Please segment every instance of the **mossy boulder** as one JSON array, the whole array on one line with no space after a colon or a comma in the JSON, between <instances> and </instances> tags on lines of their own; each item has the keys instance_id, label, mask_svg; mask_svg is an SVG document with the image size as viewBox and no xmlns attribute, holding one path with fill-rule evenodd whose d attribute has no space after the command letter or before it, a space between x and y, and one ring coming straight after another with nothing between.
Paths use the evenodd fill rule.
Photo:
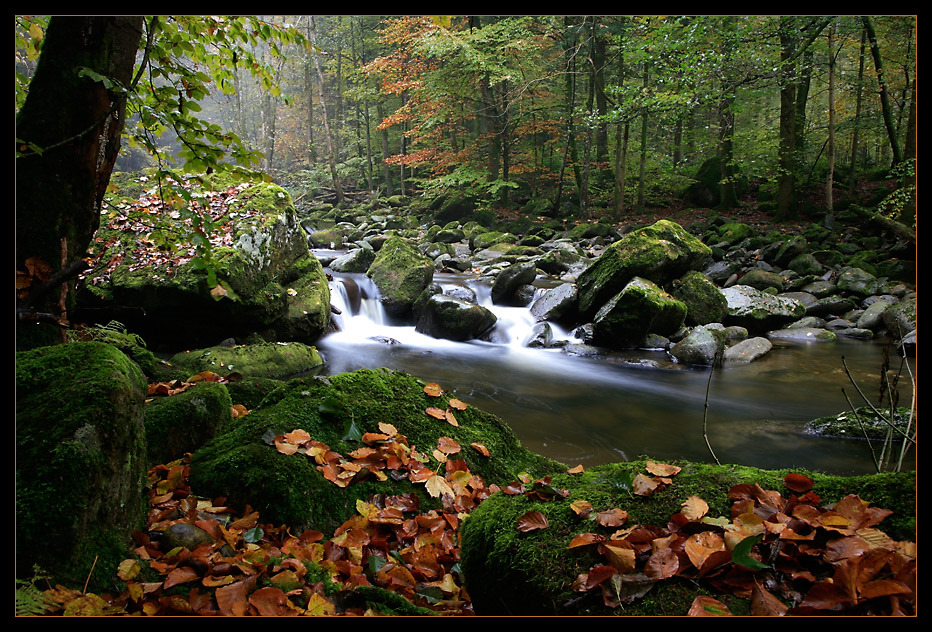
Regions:
<instances>
[{"instance_id":1,"label":"mossy boulder","mask_svg":"<svg viewBox=\"0 0 932 632\"><path fill-rule=\"evenodd\" d=\"M649 333L668 335L676 331L682 326L687 310L686 305L665 292L660 287L648 280L635 277L614 297L601 308L593 320L594 342L598 345L617 348L640 344Z\"/></svg>"},{"instance_id":2,"label":"mossy boulder","mask_svg":"<svg viewBox=\"0 0 932 632\"><path fill-rule=\"evenodd\" d=\"M727 313L727 301L717 286L699 271L691 270L681 278L673 282L671 294L687 306L686 321L699 325L722 321Z\"/></svg>"},{"instance_id":3,"label":"mossy boulder","mask_svg":"<svg viewBox=\"0 0 932 632\"><path fill-rule=\"evenodd\" d=\"M155 397L147 404L145 412L145 425L149 466L167 463L183 457L186 453L195 451L215 436L222 426L232 421L232 399L225 385L220 383L203 381L182 393L170 396Z\"/></svg>"},{"instance_id":4,"label":"mossy boulder","mask_svg":"<svg viewBox=\"0 0 932 632\"><path fill-rule=\"evenodd\" d=\"M144 425L145 378L138 366L114 346L99 342L79 342L36 349L16 355L16 551L18 572L30 576L34 563L55 575L59 582L80 588L91 573L94 585L111 586L118 563L125 558L131 532L143 526L146 507L146 439Z\"/></svg>"},{"instance_id":5,"label":"mossy boulder","mask_svg":"<svg viewBox=\"0 0 932 632\"><path fill-rule=\"evenodd\" d=\"M233 374L261 378L284 378L318 369L323 365L323 361L316 348L300 343L267 342L255 344L230 346L220 345L208 348L177 353L170 360L172 365L189 370L191 376L206 370L225 377Z\"/></svg>"},{"instance_id":6,"label":"mossy boulder","mask_svg":"<svg viewBox=\"0 0 932 632\"><path fill-rule=\"evenodd\" d=\"M917 426L917 418L910 414L910 408L898 407L891 417L889 406L879 410L868 405L851 410L815 419L806 424L806 431L813 434L858 439L885 440L892 425L900 434L894 436L894 444L899 445L902 434L913 435Z\"/></svg>"},{"instance_id":7,"label":"mossy boulder","mask_svg":"<svg viewBox=\"0 0 932 632\"><path fill-rule=\"evenodd\" d=\"M211 233L210 263L193 256L194 244L165 241L159 250L150 235L167 233L173 228L170 224L154 230L144 221L145 213L128 210L130 221L120 222L115 213L100 230L96 239L101 261L111 261L110 273L89 278L78 307L94 310L88 313L98 320L111 309L113 317L144 337L152 347L186 346L269 329L282 321L290 306L288 283L297 281L304 273L323 278L322 270L314 270L306 263L309 259L307 238L297 219L292 199L282 187L266 182L219 183L225 188L213 191L208 180L202 187L191 186L197 199L222 199L227 211L217 219ZM323 328L305 333L315 339L323 333ZM326 308L329 317L329 295Z\"/></svg>"},{"instance_id":8,"label":"mossy boulder","mask_svg":"<svg viewBox=\"0 0 932 632\"><path fill-rule=\"evenodd\" d=\"M618 508L630 514L622 527L640 525L664 529L692 495L709 503L708 517L724 516L729 523L733 506L727 492L739 484L758 484L765 490L775 490L788 499L792 493L784 487L784 478L791 470L764 470L740 466L674 462L683 470L671 478L671 484L647 497L631 493L633 476L647 473L644 460L593 467L581 474L555 474L547 487L568 490L568 496L544 500L541 495L495 494L479 506L461 525L461 565L477 616L615 615L620 616L685 616L697 594L710 594L725 602L734 614L750 614L750 599L724 595L702 579L677 577L646 584L647 594L617 608L607 608L598 589L584 595L572 590L577 577L606 562L595 545L568 548L577 534L594 533L608 538L620 527L602 527L591 520L582 519L571 507L575 501L588 501L595 513ZM792 470L809 476L814 482L813 490L823 504L834 503L852 493L874 506L894 511L877 527L896 540L916 540L916 477L914 472L850 477L835 476ZM517 528L519 518L532 511L545 515L548 527L524 533ZM629 577L644 576L643 572L632 572Z\"/></svg>"},{"instance_id":9,"label":"mossy boulder","mask_svg":"<svg viewBox=\"0 0 932 632\"><path fill-rule=\"evenodd\" d=\"M728 315L725 323L742 326L753 332L759 332L781 327L803 317L806 313L806 309L800 301L790 298L778 297L745 285L736 285L722 290L728 305Z\"/></svg>"},{"instance_id":10,"label":"mossy boulder","mask_svg":"<svg viewBox=\"0 0 932 632\"><path fill-rule=\"evenodd\" d=\"M748 238L757 234L756 230L748 224L740 222L729 222L718 227L719 238L723 241L731 245L736 244Z\"/></svg>"},{"instance_id":11,"label":"mossy boulder","mask_svg":"<svg viewBox=\"0 0 932 632\"><path fill-rule=\"evenodd\" d=\"M688 271L702 269L711 258L711 249L676 223L668 220L660 220L653 225L633 231L614 243L578 277L580 311L584 316L593 314L612 297L618 293L635 275L662 285L680 277Z\"/></svg>"},{"instance_id":12,"label":"mossy boulder","mask_svg":"<svg viewBox=\"0 0 932 632\"><path fill-rule=\"evenodd\" d=\"M387 312L394 315L407 315L420 294L433 280L434 265L432 260L420 254L401 236L393 236L386 241L379 250L375 259L367 272L380 291L381 301Z\"/></svg>"},{"instance_id":13,"label":"mossy boulder","mask_svg":"<svg viewBox=\"0 0 932 632\"><path fill-rule=\"evenodd\" d=\"M523 471L544 475L566 467L524 449L506 424L498 418L473 406L455 412L457 427L426 414L427 407L447 408L450 394L432 398L424 392L425 382L406 374L385 369L373 370L364 369L327 378L303 378L292 380L267 399L267 404L238 419L192 456L191 485L202 494L227 497L233 507L253 506L269 523L289 525L292 529L314 528L327 534L356 512L356 500L415 491L423 496L423 507L433 502L424 492L424 487L390 477L382 482L373 473L363 473L345 489L325 479L312 459L300 454L285 455L278 452L271 441L276 435L300 428L338 453L345 455L365 445L351 433L379 432L379 422L391 423L416 451L429 455L442 435L453 439L464 448L456 457L465 459L470 471L489 483L508 483ZM488 458L468 446L475 442L483 444L492 455Z\"/></svg>"}]
</instances>

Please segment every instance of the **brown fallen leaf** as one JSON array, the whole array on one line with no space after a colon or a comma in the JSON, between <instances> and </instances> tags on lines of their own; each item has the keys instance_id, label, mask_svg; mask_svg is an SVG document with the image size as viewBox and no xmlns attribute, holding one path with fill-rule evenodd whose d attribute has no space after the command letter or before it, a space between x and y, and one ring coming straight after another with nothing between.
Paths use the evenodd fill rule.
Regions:
<instances>
[{"instance_id":1,"label":"brown fallen leaf","mask_svg":"<svg viewBox=\"0 0 932 632\"><path fill-rule=\"evenodd\" d=\"M528 532L549 527L549 523L546 517L541 512L535 511L529 511L517 519L517 529L522 532Z\"/></svg>"}]
</instances>

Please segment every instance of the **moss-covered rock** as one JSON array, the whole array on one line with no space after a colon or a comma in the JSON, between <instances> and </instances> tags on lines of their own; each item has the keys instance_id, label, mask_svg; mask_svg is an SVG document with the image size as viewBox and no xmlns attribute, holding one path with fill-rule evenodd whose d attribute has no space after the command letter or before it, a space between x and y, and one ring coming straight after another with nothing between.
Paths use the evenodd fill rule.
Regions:
<instances>
[{"instance_id":1,"label":"moss-covered rock","mask_svg":"<svg viewBox=\"0 0 932 632\"><path fill-rule=\"evenodd\" d=\"M204 381L184 392L168 397L156 397L147 404L145 412L145 425L149 466L170 462L196 450L213 438L223 425L232 422L232 401L225 384Z\"/></svg>"},{"instance_id":2,"label":"moss-covered rock","mask_svg":"<svg viewBox=\"0 0 932 632\"><path fill-rule=\"evenodd\" d=\"M285 190L271 183L243 181L235 185L225 181L220 184L227 211L218 219L209 236L212 242L209 262L194 256L194 244L177 243L177 237L167 238L173 226L166 224L153 231L143 212L131 211L127 221L120 221L116 214L101 228L96 239L102 261L111 261L112 268L107 275L89 278L80 306L92 308L95 319L108 308L114 310L114 317L142 336L154 347L197 345L205 339L221 340L231 336L242 336L274 326L289 309L288 295L282 284L297 279L309 267L302 262L308 259L307 237L297 220L292 200ZM191 192L197 200L218 196L209 179L202 188L194 187ZM149 232L163 234L162 252L156 257L156 244ZM323 328L316 330L316 338L323 333Z\"/></svg>"},{"instance_id":3,"label":"moss-covered rock","mask_svg":"<svg viewBox=\"0 0 932 632\"><path fill-rule=\"evenodd\" d=\"M374 281L380 292L382 304L389 313L396 315L407 315L420 294L433 279L434 264L430 259L421 255L402 237L394 236L386 240L366 274Z\"/></svg>"},{"instance_id":4,"label":"moss-covered rock","mask_svg":"<svg viewBox=\"0 0 932 632\"><path fill-rule=\"evenodd\" d=\"M442 435L452 438L464 448L458 456L465 460L470 470L488 482L508 483L522 471L545 474L560 470L563 466L523 448L507 425L495 416L474 407L456 411L457 427L426 414L427 407L446 407L450 396L432 397L425 394L423 381L402 373L382 369L357 371L326 378L305 378L292 380L262 407L235 421L193 456L190 484L202 494L227 497L230 504L241 508L248 504L260 512L264 520L298 529L310 527L328 533L356 512L356 499L369 499L373 494L394 494L416 491L424 495L425 507L431 502L420 486L405 480L380 482L375 476L361 476L343 490L324 478L310 458L299 454L281 455L271 443L271 437L300 428L344 456L363 445L358 439L350 438L346 431L379 432L379 422L392 423L413 449L429 455ZM488 458L467 446L475 442L485 445L492 455Z\"/></svg>"},{"instance_id":5,"label":"moss-covered rock","mask_svg":"<svg viewBox=\"0 0 932 632\"><path fill-rule=\"evenodd\" d=\"M910 415L910 408L899 407L891 417L889 407L879 410L866 405L856 409L815 419L806 424L807 432L826 436L843 437L858 439L884 440L887 436L891 426L901 433L910 435L915 432L917 425L917 419ZM899 435L894 435L894 442L899 445Z\"/></svg>"},{"instance_id":6,"label":"moss-covered rock","mask_svg":"<svg viewBox=\"0 0 932 632\"><path fill-rule=\"evenodd\" d=\"M722 322L727 312L727 301L717 286L700 272L692 270L681 278L673 282L671 294L687 306L687 321L700 325L716 322Z\"/></svg>"},{"instance_id":7,"label":"moss-covered rock","mask_svg":"<svg viewBox=\"0 0 932 632\"><path fill-rule=\"evenodd\" d=\"M697 594L713 594L726 601L733 613L749 613L748 600L723 596L708 584L694 578L673 578L655 583L647 595L615 610L604 606L599 589L584 597L572 590L575 579L595 565L605 563L595 546L567 547L577 534L592 532L609 537L618 527L601 527L589 520L581 519L570 505L577 500L588 501L595 512L619 508L630 514L625 524L665 527L690 496L697 496L709 504L708 517L731 516L730 488L741 483L758 484L764 489L778 491L788 498L791 493L783 487L787 470L770 471L731 465L710 465L686 462L675 463L684 469L673 477L670 485L648 497L631 494L631 479L637 473L646 473L644 461L598 466L578 475L562 474L552 477L551 487L569 490L568 497L545 501L525 495L495 494L475 509L461 525L461 562L476 615L568 615L685 615ZM833 503L852 493L874 506L895 512L877 527L896 540L916 540L915 473L885 474L851 477L830 476L802 471L814 481L813 490L824 504ZM531 510L543 513L550 526L523 534L516 527L519 518Z\"/></svg>"},{"instance_id":8,"label":"moss-covered rock","mask_svg":"<svg viewBox=\"0 0 932 632\"><path fill-rule=\"evenodd\" d=\"M659 284L667 283L693 269L701 269L711 258L711 249L677 224L668 220L660 220L653 225L631 232L605 250L602 255L578 277L580 311L584 316L593 314L613 296L617 294L635 276L642 277Z\"/></svg>"},{"instance_id":9,"label":"moss-covered rock","mask_svg":"<svg viewBox=\"0 0 932 632\"><path fill-rule=\"evenodd\" d=\"M722 290L728 305L727 324L734 324L744 327L753 332L759 332L783 326L806 315L806 309L800 301L789 298L778 297L755 289L749 286L736 285Z\"/></svg>"},{"instance_id":10,"label":"moss-covered rock","mask_svg":"<svg viewBox=\"0 0 932 632\"><path fill-rule=\"evenodd\" d=\"M594 329L594 342L599 345L618 348L640 343L650 333L669 335L677 330L682 326L687 310L686 305L665 292L657 285L645 279L635 277L614 297L599 310L593 322Z\"/></svg>"},{"instance_id":11,"label":"moss-covered rock","mask_svg":"<svg viewBox=\"0 0 932 632\"><path fill-rule=\"evenodd\" d=\"M231 346L217 346L175 354L170 360L172 365L187 369L191 375L205 371L210 371L225 377L233 373L249 377L272 378L283 378L314 370L322 366L323 362L316 348L300 343L285 343L278 342Z\"/></svg>"},{"instance_id":12,"label":"moss-covered rock","mask_svg":"<svg viewBox=\"0 0 932 632\"><path fill-rule=\"evenodd\" d=\"M125 556L132 531L141 527L145 518L146 446L144 423L145 378L137 365L115 347L101 342L77 342L18 353L16 359L16 548L18 572L31 575L33 563L54 574L59 582L80 588L90 575L94 586L111 586L117 565Z\"/></svg>"}]
</instances>

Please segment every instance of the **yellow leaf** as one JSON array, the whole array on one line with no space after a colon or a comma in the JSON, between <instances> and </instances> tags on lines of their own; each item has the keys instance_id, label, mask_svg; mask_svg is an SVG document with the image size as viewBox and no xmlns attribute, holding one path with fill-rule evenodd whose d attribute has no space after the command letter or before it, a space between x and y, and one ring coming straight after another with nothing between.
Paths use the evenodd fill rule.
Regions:
<instances>
[{"instance_id":1,"label":"yellow leaf","mask_svg":"<svg viewBox=\"0 0 932 632\"><path fill-rule=\"evenodd\" d=\"M698 496L692 495L686 501L682 503L682 514L691 521L697 520L703 517L709 510L708 504Z\"/></svg>"},{"instance_id":2,"label":"yellow leaf","mask_svg":"<svg viewBox=\"0 0 932 632\"><path fill-rule=\"evenodd\" d=\"M442 497L444 495L455 496L454 492L444 478L436 474L434 474L428 478L425 484L428 492L434 498Z\"/></svg>"}]
</instances>

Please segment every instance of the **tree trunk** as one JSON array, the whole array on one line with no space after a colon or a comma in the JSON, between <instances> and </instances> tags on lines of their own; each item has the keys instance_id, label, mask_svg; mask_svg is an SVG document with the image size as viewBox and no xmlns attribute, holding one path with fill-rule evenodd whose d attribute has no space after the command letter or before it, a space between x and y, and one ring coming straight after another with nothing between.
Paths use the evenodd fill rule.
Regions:
<instances>
[{"instance_id":1,"label":"tree trunk","mask_svg":"<svg viewBox=\"0 0 932 632\"><path fill-rule=\"evenodd\" d=\"M125 93L105 88L104 83L76 72L76 68L86 68L130 90L135 57L141 38L143 19L139 17L54 17L50 20L40 58L25 102L16 119L17 150L23 152L16 160L16 271L30 272L25 261L41 259L54 273L82 258L99 225L102 200L119 151L126 104ZM20 306L39 313L52 313L63 320L67 317L63 312L72 302L70 296L49 294L26 296ZM18 327L17 338L26 345L53 342L60 338L58 329Z\"/></svg>"},{"instance_id":2,"label":"tree trunk","mask_svg":"<svg viewBox=\"0 0 932 632\"><path fill-rule=\"evenodd\" d=\"M388 138L388 132L385 127L379 131L379 139L381 147L383 160L382 161L382 168L383 178L386 188L385 192L388 197L394 195L390 166L386 161L391 156L390 152ZM384 111L381 103L376 103L376 111L379 121L385 120Z\"/></svg>"},{"instance_id":3,"label":"tree trunk","mask_svg":"<svg viewBox=\"0 0 932 632\"><path fill-rule=\"evenodd\" d=\"M343 203L344 195L336 170L336 160L335 151L330 128L324 98L323 86L324 80L318 57L316 52L312 52L312 57L318 80L318 97L321 104L322 114L322 118L328 153L328 161L332 182L336 195L337 204ZM315 26L313 15L309 20L308 34L312 50L317 51Z\"/></svg>"},{"instance_id":4,"label":"tree trunk","mask_svg":"<svg viewBox=\"0 0 932 632\"><path fill-rule=\"evenodd\" d=\"M849 194L852 195L856 192L857 176L856 170L859 138L859 132L861 121L862 98L864 69L865 64L866 30L862 27L857 84L856 91L856 105L853 126L851 146L850 169L848 188Z\"/></svg>"},{"instance_id":5,"label":"tree trunk","mask_svg":"<svg viewBox=\"0 0 932 632\"><path fill-rule=\"evenodd\" d=\"M862 20L867 34L878 80L883 120L887 133L893 157L893 165L899 164L902 160L902 156L893 121L893 117L886 80L884 74L880 52L876 34L873 24L869 16L864 16Z\"/></svg>"},{"instance_id":6,"label":"tree trunk","mask_svg":"<svg viewBox=\"0 0 932 632\"><path fill-rule=\"evenodd\" d=\"M829 26L828 36L829 69L828 78L828 108L829 112L828 139L828 164L825 196L827 209L826 224L829 229L834 228L833 201L833 183L835 163L835 115L834 111L835 105L834 89L835 75L834 28L834 23Z\"/></svg>"},{"instance_id":7,"label":"tree trunk","mask_svg":"<svg viewBox=\"0 0 932 632\"><path fill-rule=\"evenodd\" d=\"M646 109L641 116L640 154L639 175L637 202L637 208L638 212L643 213L645 209L645 187L646 165L647 145L648 115ZM646 91L649 80L648 65L645 61L644 68L643 85Z\"/></svg>"},{"instance_id":8,"label":"tree trunk","mask_svg":"<svg viewBox=\"0 0 932 632\"><path fill-rule=\"evenodd\" d=\"M781 19L780 32L781 56L780 122L779 129L779 150L778 163L779 167L777 199L777 220L784 220L795 213L795 167L794 153L796 146L796 86L795 65L791 62L795 57L795 43L793 18L785 17Z\"/></svg>"}]
</instances>

